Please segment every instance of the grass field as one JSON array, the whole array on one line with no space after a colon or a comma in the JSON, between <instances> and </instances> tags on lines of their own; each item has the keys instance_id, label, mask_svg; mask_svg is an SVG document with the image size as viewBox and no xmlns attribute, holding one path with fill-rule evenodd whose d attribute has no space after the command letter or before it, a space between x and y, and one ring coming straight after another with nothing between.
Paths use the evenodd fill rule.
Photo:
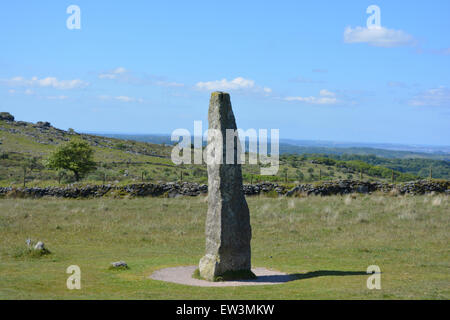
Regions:
<instances>
[{"instance_id":1,"label":"grass field","mask_svg":"<svg viewBox=\"0 0 450 320\"><path fill-rule=\"evenodd\" d=\"M414 196L373 195L291 198L248 197L253 231L252 248L252 266L270 268L299 276L297 280L280 285L268 286L213 288L190 287L147 279L151 273L159 268L197 264L204 252L204 224L207 207L206 197L168 199L162 198L73 200L51 199L34 200L20 199L0 199L0 299L450 299L449 214L448 196L438 195ZM41 257L23 255L26 238L43 241L52 253ZM82 290L68 290L66 286L66 267L77 264L81 269ZM368 290L366 268L374 264L381 268L381 290ZM125 260L131 269L118 271L107 269L112 261Z\"/></svg>"}]
</instances>

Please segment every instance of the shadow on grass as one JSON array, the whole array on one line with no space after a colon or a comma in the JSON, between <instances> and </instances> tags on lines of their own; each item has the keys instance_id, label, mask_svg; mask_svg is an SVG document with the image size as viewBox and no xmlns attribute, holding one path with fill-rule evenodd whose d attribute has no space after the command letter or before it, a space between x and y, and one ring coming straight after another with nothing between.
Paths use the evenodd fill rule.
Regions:
<instances>
[{"instance_id":1,"label":"shadow on grass","mask_svg":"<svg viewBox=\"0 0 450 320\"><path fill-rule=\"evenodd\" d=\"M302 274L300 273L294 274L289 275L297 279L295 280L312 278L326 276L348 276L363 275L367 275L369 274L365 271L345 271L325 270L318 270L320 271L315 271L309 272Z\"/></svg>"},{"instance_id":2,"label":"shadow on grass","mask_svg":"<svg viewBox=\"0 0 450 320\"><path fill-rule=\"evenodd\" d=\"M324 270L315 271L304 273L297 273L285 275L267 275L259 276L254 280L251 281L255 282L281 283L318 277L329 276L348 276L365 275L369 274L365 271L346 271Z\"/></svg>"}]
</instances>

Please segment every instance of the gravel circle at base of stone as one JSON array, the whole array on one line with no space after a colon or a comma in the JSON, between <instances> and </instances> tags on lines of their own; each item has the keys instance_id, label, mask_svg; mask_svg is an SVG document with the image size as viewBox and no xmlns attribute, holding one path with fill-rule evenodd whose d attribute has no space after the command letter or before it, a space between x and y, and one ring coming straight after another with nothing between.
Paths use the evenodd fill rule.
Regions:
<instances>
[{"instance_id":1,"label":"gravel circle at base of stone","mask_svg":"<svg viewBox=\"0 0 450 320\"><path fill-rule=\"evenodd\" d=\"M256 279L246 280L212 282L193 278L192 276L194 272L199 266L183 266L181 267L174 267L161 269L154 272L149 278L155 280L159 280L174 283L194 286L211 287L243 286L260 285L273 285L280 284L295 280L295 276L290 275L277 271L264 268L253 268L252 271L257 277Z\"/></svg>"}]
</instances>

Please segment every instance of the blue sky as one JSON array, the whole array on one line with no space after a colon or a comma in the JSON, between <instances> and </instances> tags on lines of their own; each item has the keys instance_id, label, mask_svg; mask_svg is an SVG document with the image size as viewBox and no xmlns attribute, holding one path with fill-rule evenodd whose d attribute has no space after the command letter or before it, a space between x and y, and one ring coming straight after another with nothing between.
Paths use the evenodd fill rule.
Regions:
<instances>
[{"instance_id":1,"label":"blue sky","mask_svg":"<svg viewBox=\"0 0 450 320\"><path fill-rule=\"evenodd\" d=\"M17 0L3 3L0 13L0 111L10 111L19 121L49 121L56 127L86 131L128 133L170 133L177 128L193 129L193 120L206 120L210 91L229 91L239 128L280 128L280 137L298 139L443 145L450 145L450 36L450 1L211 1L44 1ZM66 7L77 4L81 11L81 29L68 30ZM375 30L366 26L368 5L378 5L381 13L381 26Z\"/></svg>"}]
</instances>

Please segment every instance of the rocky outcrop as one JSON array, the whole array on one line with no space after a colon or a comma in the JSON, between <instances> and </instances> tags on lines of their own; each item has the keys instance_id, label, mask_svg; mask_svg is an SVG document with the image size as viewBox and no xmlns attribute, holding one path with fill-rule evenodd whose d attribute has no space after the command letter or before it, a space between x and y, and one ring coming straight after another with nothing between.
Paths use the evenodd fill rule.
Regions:
<instances>
[{"instance_id":1,"label":"rocky outcrop","mask_svg":"<svg viewBox=\"0 0 450 320\"><path fill-rule=\"evenodd\" d=\"M14 116L7 112L0 112L0 120L9 121L14 121Z\"/></svg>"},{"instance_id":2,"label":"rocky outcrop","mask_svg":"<svg viewBox=\"0 0 450 320\"><path fill-rule=\"evenodd\" d=\"M51 124L49 122L39 121L33 126L40 128L50 128L51 126Z\"/></svg>"}]
</instances>

